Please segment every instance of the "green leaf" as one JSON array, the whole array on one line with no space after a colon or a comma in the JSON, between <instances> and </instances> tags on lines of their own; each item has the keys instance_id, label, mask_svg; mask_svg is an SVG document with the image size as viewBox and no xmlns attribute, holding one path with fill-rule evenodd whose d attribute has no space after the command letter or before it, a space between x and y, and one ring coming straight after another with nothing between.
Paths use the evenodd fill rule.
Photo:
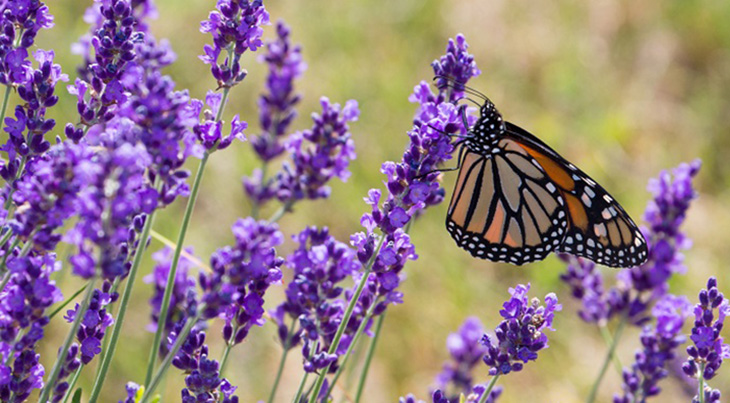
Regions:
<instances>
[{"instance_id":1,"label":"green leaf","mask_svg":"<svg viewBox=\"0 0 730 403\"><path fill-rule=\"evenodd\" d=\"M72 403L81 403L82 389L83 388L77 388L72 397L71 402Z\"/></svg>"}]
</instances>

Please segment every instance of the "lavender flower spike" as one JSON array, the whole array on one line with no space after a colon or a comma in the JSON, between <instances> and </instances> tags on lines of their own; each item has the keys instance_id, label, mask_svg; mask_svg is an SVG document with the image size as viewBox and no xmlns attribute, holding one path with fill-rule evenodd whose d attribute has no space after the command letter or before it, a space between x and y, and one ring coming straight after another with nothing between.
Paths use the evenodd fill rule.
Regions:
<instances>
[{"instance_id":1,"label":"lavender flower spike","mask_svg":"<svg viewBox=\"0 0 730 403\"><path fill-rule=\"evenodd\" d=\"M656 326L646 325L643 330L640 339L643 349L636 352L636 362L629 368L625 368L623 374L623 395L614 395L614 403L629 403L642 401L647 398L658 395L661 390L658 386L658 382L669 375L668 367L675 356L675 349L686 341L686 337L681 332L685 320L691 312L691 306L686 297L667 294L658 301L652 311L652 316L656 317Z\"/></svg>"},{"instance_id":2,"label":"lavender flower spike","mask_svg":"<svg viewBox=\"0 0 730 403\"><path fill-rule=\"evenodd\" d=\"M545 297L545 306L540 305L540 301L536 298L529 300L527 295L530 285L526 286L521 284L509 289L511 298L503 304L500 314L504 319L495 330L495 337L490 337L485 334L482 339L482 343L487 347L488 351L482 360L490 367L489 375L497 375L520 371L527 362L536 360L540 350L548 347L548 340L543 331L547 329L553 330L552 325L554 313L563 309L552 292Z\"/></svg>"},{"instance_id":3,"label":"lavender flower spike","mask_svg":"<svg viewBox=\"0 0 730 403\"><path fill-rule=\"evenodd\" d=\"M269 24L269 15L263 5L263 0L219 0L216 6L218 10L211 12L208 19L202 22L200 31L204 33L211 33L214 40L214 46L204 45L204 54L199 57L205 63L211 65L211 73L218 83L219 88L229 88L241 82L246 76L246 71L241 69L239 62L241 55L247 50L255 51L264 44L261 39L263 30L260 26ZM223 63L218 62L220 56L225 50L225 55Z\"/></svg>"},{"instance_id":4,"label":"lavender flower spike","mask_svg":"<svg viewBox=\"0 0 730 403\"><path fill-rule=\"evenodd\" d=\"M701 290L699 294L699 302L694 309L695 321L692 329L690 338L694 344L686 348L689 358L683 365L682 369L686 375L700 379L700 389L708 396L712 397L716 395L719 401L719 391L716 392L708 388L703 388L704 382L713 378L717 373L724 359L730 359L730 345L726 343L720 333L723 327L725 317L730 315L730 303L717 288L717 281L715 277L709 277L706 289ZM715 310L717 310L717 317L715 317Z\"/></svg>"},{"instance_id":5,"label":"lavender flower spike","mask_svg":"<svg viewBox=\"0 0 730 403\"><path fill-rule=\"evenodd\" d=\"M447 339L447 347L451 356L451 360L444 364L442 372L438 376L436 380L438 388L442 390L447 390L452 384L455 393L451 400L458 400L458 393L470 393L472 386L472 370L482 359L487 350L486 346L480 343L481 338L484 333L483 326L477 317L468 317L457 333L450 334Z\"/></svg>"}]
</instances>

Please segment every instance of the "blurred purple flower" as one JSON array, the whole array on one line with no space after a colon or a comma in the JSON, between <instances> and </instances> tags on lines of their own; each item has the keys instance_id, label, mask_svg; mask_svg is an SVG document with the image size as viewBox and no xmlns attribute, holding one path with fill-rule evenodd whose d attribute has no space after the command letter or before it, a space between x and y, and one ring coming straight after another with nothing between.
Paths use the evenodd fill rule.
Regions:
<instances>
[{"instance_id":1,"label":"blurred purple flower","mask_svg":"<svg viewBox=\"0 0 730 403\"><path fill-rule=\"evenodd\" d=\"M640 338L643 349L636 352L635 357L635 363L629 368L624 368L623 375L623 394L614 396L614 403L626 403L643 401L647 398L658 395L661 391L657 383L669 374L668 367L676 355L675 350L687 340L681 333L684 322L691 312L691 305L686 297L667 294L658 300L652 311L652 316L656 318L655 326L648 324L644 326Z\"/></svg>"},{"instance_id":2,"label":"blurred purple flower","mask_svg":"<svg viewBox=\"0 0 730 403\"><path fill-rule=\"evenodd\" d=\"M288 127L297 115L295 108L302 96L293 93L293 81L302 75L307 66L302 59L300 46L292 46L289 39L290 29L281 20L276 25L277 39L266 43L266 52L258 59L266 62L269 72L266 83L267 92L261 95L258 102L259 110L259 119L262 133L253 139L252 144L254 150L262 161L269 161L284 153L285 149L281 144L281 139L287 132Z\"/></svg>"},{"instance_id":3,"label":"blurred purple flower","mask_svg":"<svg viewBox=\"0 0 730 403\"><path fill-rule=\"evenodd\" d=\"M457 333L450 334L447 339L447 347L451 356L451 360L444 364L442 372L436 378L437 388L445 395L449 390L448 400L457 401L460 393L468 394L472 392L473 381L472 372L475 367L482 359L488 349L480 341L484 332L481 322L475 317L468 317Z\"/></svg>"}]
</instances>

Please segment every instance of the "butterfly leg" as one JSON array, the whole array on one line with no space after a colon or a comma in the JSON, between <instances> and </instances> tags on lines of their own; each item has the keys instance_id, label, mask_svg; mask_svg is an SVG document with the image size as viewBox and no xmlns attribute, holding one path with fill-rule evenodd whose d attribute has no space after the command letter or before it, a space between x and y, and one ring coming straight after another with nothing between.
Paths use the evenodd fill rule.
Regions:
<instances>
[{"instance_id":1,"label":"butterfly leg","mask_svg":"<svg viewBox=\"0 0 730 403\"><path fill-rule=\"evenodd\" d=\"M415 179L419 179L428 175L435 172L449 172L458 170L461 168L461 164L464 148L464 147L459 148L458 163L456 167L448 168L436 169L422 174L415 177Z\"/></svg>"}]
</instances>

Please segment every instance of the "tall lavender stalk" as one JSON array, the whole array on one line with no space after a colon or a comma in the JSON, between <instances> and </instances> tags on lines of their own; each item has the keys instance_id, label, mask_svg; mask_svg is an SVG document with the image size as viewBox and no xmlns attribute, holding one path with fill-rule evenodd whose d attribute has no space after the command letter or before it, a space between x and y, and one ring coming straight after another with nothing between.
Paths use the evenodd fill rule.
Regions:
<instances>
[{"instance_id":1,"label":"tall lavender stalk","mask_svg":"<svg viewBox=\"0 0 730 403\"><path fill-rule=\"evenodd\" d=\"M195 127L194 132L205 149L194 180L186 208L184 213L161 307L160 317L166 318L179 260L207 161L212 152L229 146L234 138L243 138L242 132L247 126L245 122L240 122L237 115L233 120L230 135L224 138L221 134L222 116L231 88L241 82L246 76L246 71L241 69L239 62L241 56L246 50L256 51L261 45L262 25L269 23L269 16L260 0L243 1L218 2L218 10L210 13L209 19L201 22L201 32L213 34L214 46L205 45L205 54L200 58L205 63L211 65L211 72L218 84L218 88L224 88L221 96L209 93L206 100L211 109L212 114L206 114L205 121ZM150 352L145 385L149 386L152 378L164 326L158 326ZM219 64L219 57L222 51L228 53L223 62Z\"/></svg>"},{"instance_id":2,"label":"tall lavender stalk","mask_svg":"<svg viewBox=\"0 0 730 403\"><path fill-rule=\"evenodd\" d=\"M351 240L358 249L358 257L364 266L356 287L352 293L339 325L326 352L327 356L336 358L342 338L368 281L375 281L376 299L371 302L373 310L370 314L382 314L389 303L400 302L399 294L395 289L400 281L399 274L406 261L417 257L404 229L414 216L421 213L426 207L440 203L444 193L437 182L438 173L433 171L450 158L454 148L446 132L465 132L455 103L464 94L447 86L442 87L438 94L433 94L425 81L416 87L412 100L421 104L413 129L409 134L410 142L400 163L388 162L383 164L382 171L387 177L388 195L381 208L379 190L371 190L366 201L372 208L372 212L364 215L361 221L367 232L355 234ZM435 74L451 78L462 84L480 73L471 55L466 52L467 45L463 36L458 35L456 40L450 40L446 55L433 63ZM317 379L309 398L310 403L314 403L318 397L327 375L335 360L330 358ZM357 338L359 326L354 326L355 330L349 339ZM373 231L378 227L384 235L379 236ZM363 320L367 322L371 318L366 316Z\"/></svg>"}]
</instances>

